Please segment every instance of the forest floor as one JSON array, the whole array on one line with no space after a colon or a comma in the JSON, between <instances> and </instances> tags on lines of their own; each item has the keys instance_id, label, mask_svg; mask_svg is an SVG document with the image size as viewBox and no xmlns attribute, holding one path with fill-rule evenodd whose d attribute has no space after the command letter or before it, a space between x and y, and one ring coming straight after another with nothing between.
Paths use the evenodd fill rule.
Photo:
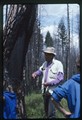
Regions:
<instances>
[{"instance_id":1,"label":"forest floor","mask_svg":"<svg viewBox=\"0 0 82 120\"><path fill-rule=\"evenodd\" d=\"M32 93L27 96L25 96L25 100L26 108L27 118L37 119L38 118L44 118L44 111L43 98L41 93ZM67 103L68 102L64 99L62 99L61 103L64 107L67 111L68 110ZM62 113L61 115L61 111L60 113L56 108L56 118L65 118Z\"/></svg>"}]
</instances>

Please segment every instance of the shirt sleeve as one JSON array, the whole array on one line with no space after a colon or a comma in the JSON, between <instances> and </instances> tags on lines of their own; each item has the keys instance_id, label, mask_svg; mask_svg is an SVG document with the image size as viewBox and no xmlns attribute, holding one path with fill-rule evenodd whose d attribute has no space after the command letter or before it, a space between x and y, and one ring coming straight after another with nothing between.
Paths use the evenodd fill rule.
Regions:
<instances>
[{"instance_id":1,"label":"shirt sleeve","mask_svg":"<svg viewBox=\"0 0 82 120\"><path fill-rule=\"evenodd\" d=\"M64 73L60 72L58 72L57 77L57 78L50 82L51 86L53 84L57 84L64 79Z\"/></svg>"},{"instance_id":2,"label":"shirt sleeve","mask_svg":"<svg viewBox=\"0 0 82 120\"><path fill-rule=\"evenodd\" d=\"M42 73L42 71L40 70L38 70L35 72L37 76L40 76Z\"/></svg>"},{"instance_id":3,"label":"shirt sleeve","mask_svg":"<svg viewBox=\"0 0 82 120\"><path fill-rule=\"evenodd\" d=\"M69 90L68 91L69 87L69 83L70 84L69 80L64 83L65 84L60 85L53 90L52 96L55 100L56 102L60 102L62 98L66 98Z\"/></svg>"},{"instance_id":4,"label":"shirt sleeve","mask_svg":"<svg viewBox=\"0 0 82 120\"><path fill-rule=\"evenodd\" d=\"M40 68L35 72L37 76L38 76L42 75L44 67L44 62L41 67L40 65Z\"/></svg>"}]
</instances>

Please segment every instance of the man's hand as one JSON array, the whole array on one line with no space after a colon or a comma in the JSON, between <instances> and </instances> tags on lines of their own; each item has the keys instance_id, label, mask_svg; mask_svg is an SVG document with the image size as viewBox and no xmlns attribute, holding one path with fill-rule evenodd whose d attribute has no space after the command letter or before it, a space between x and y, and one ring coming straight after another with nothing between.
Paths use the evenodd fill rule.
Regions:
<instances>
[{"instance_id":1,"label":"man's hand","mask_svg":"<svg viewBox=\"0 0 82 120\"><path fill-rule=\"evenodd\" d=\"M65 118L68 118L72 113L68 111L65 111L65 115L64 113Z\"/></svg>"},{"instance_id":2,"label":"man's hand","mask_svg":"<svg viewBox=\"0 0 82 120\"><path fill-rule=\"evenodd\" d=\"M36 72L35 71L32 75L32 78L35 79L37 75L36 76Z\"/></svg>"}]
</instances>

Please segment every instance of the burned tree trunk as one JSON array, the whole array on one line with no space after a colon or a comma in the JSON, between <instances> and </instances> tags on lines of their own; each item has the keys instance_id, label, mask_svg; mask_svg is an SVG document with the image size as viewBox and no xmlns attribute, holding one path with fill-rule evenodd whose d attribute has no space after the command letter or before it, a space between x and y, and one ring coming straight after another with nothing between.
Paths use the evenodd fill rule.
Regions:
<instances>
[{"instance_id":1,"label":"burned tree trunk","mask_svg":"<svg viewBox=\"0 0 82 120\"><path fill-rule=\"evenodd\" d=\"M26 54L28 47L29 42L33 32L33 27L36 19L36 15L37 5L10 5L9 10L7 14L7 19L3 33L3 45L4 51L3 51L4 69L4 80L5 78L7 83L12 85L14 90L17 94L18 101L18 105L19 117L22 118L26 118L25 104L24 95L24 85L23 74L23 70L25 59Z\"/></svg>"}]
</instances>

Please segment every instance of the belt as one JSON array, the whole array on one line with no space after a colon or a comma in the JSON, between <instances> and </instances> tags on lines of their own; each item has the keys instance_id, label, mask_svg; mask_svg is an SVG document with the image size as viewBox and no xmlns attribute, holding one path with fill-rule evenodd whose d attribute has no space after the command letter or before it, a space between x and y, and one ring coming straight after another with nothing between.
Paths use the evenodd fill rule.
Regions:
<instances>
[{"instance_id":1,"label":"belt","mask_svg":"<svg viewBox=\"0 0 82 120\"><path fill-rule=\"evenodd\" d=\"M57 86L54 84L50 84L47 86Z\"/></svg>"}]
</instances>

